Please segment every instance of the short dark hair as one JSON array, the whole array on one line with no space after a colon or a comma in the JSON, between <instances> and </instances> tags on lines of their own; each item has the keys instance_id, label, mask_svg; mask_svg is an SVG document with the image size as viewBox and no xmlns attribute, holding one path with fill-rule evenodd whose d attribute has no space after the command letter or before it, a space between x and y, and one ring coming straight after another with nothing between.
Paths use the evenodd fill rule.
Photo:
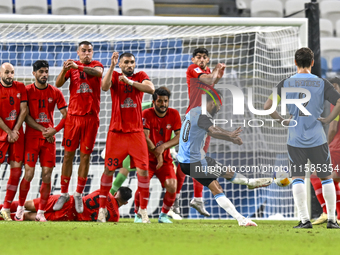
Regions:
<instances>
[{"instance_id":1,"label":"short dark hair","mask_svg":"<svg viewBox=\"0 0 340 255\"><path fill-rule=\"evenodd\" d=\"M83 41L79 43L78 46L79 47L84 44L85 45L89 45L93 46L92 43L91 43L88 41Z\"/></svg>"},{"instance_id":2,"label":"short dark hair","mask_svg":"<svg viewBox=\"0 0 340 255\"><path fill-rule=\"evenodd\" d=\"M161 87L156 89L153 95L152 94L153 101L156 101L158 96L168 96L169 100L170 99L171 93L169 89L167 87L163 86Z\"/></svg>"},{"instance_id":3,"label":"short dark hair","mask_svg":"<svg viewBox=\"0 0 340 255\"><path fill-rule=\"evenodd\" d=\"M127 52L125 52L119 56L119 60L120 60L124 57L134 57L135 60L135 58L134 54Z\"/></svg>"},{"instance_id":4,"label":"short dark hair","mask_svg":"<svg viewBox=\"0 0 340 255\"><path fill-rule=\"evenodd\" d=\"M205 54L208 56L209 56L208 50L205 48L198 48L196 49L195 49L193 53L193 57L195 57L198 53Z\"/></svg>"},{"instance_id":5,"label":"short dark hair","mask_svg":"<svg viewBox=\"0 0 340 255\"><path fill-rule=\"evenodd\" d=\"M50 68L49 67L48 61L44 60L37 60L33 65L33 71L35 72L41 68L44 67Z\"/></svg>"},{"instance_id":6,"label":"short dark hair","mask_svg":"<svg viewBox=\"0 0 340 255\"><path fill-rule=\"evenodd\" d=\"M218 97L214 91L210 90L207 92L211 92L210 93L213 97L210 96L209 93L205 93L207 94L207 102L209 102L215 99L215 101L219 101ZM216 89L215 90L221 99L223 97L222 92Z\"/></svg>"},{"instance_id":7,"label":"short dark hair","mask_svg":"<svg viewBox=\"0 0 340 255\"><path fill-rule=\"evenodd\" d=\"M335 83L336 84L340 86L340 78L338 77L334 77L330 79L329 82L333 84Z\"/></svg>"},{"instance_id":8,"label":"short dark hair","mask_svg":"<svg viewBox=\"0 0 340 255\"><path fill-rule=\"evenodd\" d=\"M314 61L314 54L312 50L306 47L303 47L296 51L295 56L295 60L297 64L298 67L303 68L310 67L312 64L313 59Z\"/></svg>"},{"instance_id":9,"label":"short dark hair","mask_svg":"<svg viewBox=\"0 0 340 255\"><path fill-rule=\"evenodd\" d=\"M126 203L132 196L132 190L130 188L123 186L118 189L121 199L125 201Z\"/></svg>"}]
</instances>

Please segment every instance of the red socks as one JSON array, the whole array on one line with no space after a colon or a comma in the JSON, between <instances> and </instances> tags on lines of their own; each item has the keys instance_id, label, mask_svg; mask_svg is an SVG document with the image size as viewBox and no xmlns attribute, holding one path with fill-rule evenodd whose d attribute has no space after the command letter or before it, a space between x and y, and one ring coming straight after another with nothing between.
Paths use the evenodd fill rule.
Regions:
<instances>
[{"instance_id":1,"label":"red socks","mask_svg":"<svg viewBox=\"0 0 340 255\"><path fill-rule=\"evenodd\" d=\"M139 176L137 172L138 183L138 187L140 194L140 208L142 209L146 209L148 204L149 194L149 177L147 176Z\"/></svg>"},{"instance_id":2,"label":"red socks","mask_svg":"<svg viewBox=\"0 0 340 255\"><path fill-rule=\"evenodd\" d=\"M19 204L20 206L24 206L27 196L28 193L30 188L30 182L28 181L24 178L23 178L20 184L19 193Z\"/></svg>"},{"instance_id":3,"label":"red socks","mask_svg":"<svg viewBox=\"0 0 340 255\"><path fill-rule=\"evenodd\" d=\"M203 188L204 186L195 179L193 177L193 183L194 193L194 197L202 197L203 195L202 196Z\"/></svg>"},{"instance_id":4,"label":"red socks","mask_svg":"<svg viewBox=\"0 0 340 255\"><path fill-rule=\"evenodd\" d=\"M79 177L78 175L78 180L76 192L81 194L81 192L82 194L85 187L87 180L87 178Z\"/></svg>"},{"instance_id":5,"label":"red socks","mask_svg":"<svg viewBox=\"0 0 340 255\"><path fill-rule=\"evenodd\" d=\"M6 209L10 209L11 204L15 196L20 179L21 173L21 168L11 168L10 176L8 181L7 186L6 194L3 206Z\"/></svg>"},{"instance_id":6,"label":"red socks","mask_svg":"<svg viewBox=\"0 0 340 255\"><path fill-rule=\"evenodd\" d=\"M177 176L177 187L176 194L179 194L182 188L183 184L185 180L186 175L183 173L180 167L180 163L177 167L176 178Z\"/></svg>"},{"instance_id":7,"label":"red socks","mask_svg":"<svg viewBox=\"0 0 340 255\"><path fill-rule=\"evenodd\" d=\"M339 219L340 221L340 190L339 183L334 181L335 188L336 192L336 203L337 219Z\"/></svg>"},{"instance_id":8,"label":"red socks","mask_svg":"<svg viewBox=\"0 0 340 255\"><path fill-rule=\"evenodd\" d=\"M50 195L51 187L51 183L46 183L42 182L42 184L40 188L40 197L39 210L45 211L46 206L48 199Z\"/></svg>"},{"instance_id":9,"label":"red socks","mask_svg":"<svg viewBox=\"0 0 340 255\"><path fill-rule=\"evenodd\" d=\"M168 212L173 204L176 198L176 193L170 193L167 191L164 196L163 200L162 213L168 213Z\"/></svg>"},{"instance_id":10,"label":"red socks","mask_svg":"<svg viewBox=\"0 0 340 255\"><path fill-rule=\"evenodd\" d=\"M61 193L68 193L68 190L70 181L70 177L68 177L61 175Z\"/></svg>"},{"instance_id":11,"label":"red socks","mask_svg":"<svg viewBox=\"0 0 340 255\"><path fill-rule=\"evenodd\" d=\"M312 175L310 179L311 182L313 187L318 200L323 210L323 213L327 214L326 205L322 192L322 187L321 180L317 177L313 175Z\"/></svg>"},{"instance_id":12,"label":"red socks","mask_svg":"<svg viewBox=\"0 0 340 255\"><path fill-rule=\"evenodd\" d=\"M109 176L104 173L103 174L101 178L101 181L99 197L99 202L100 208L106 208L107 196L111 188L113 179L113 175L111 176Z\"/></svg>"},{"instance_id":13,"label":"red socks","mask_svg":"<svg viewBox=\"0 0 340 255\"><path fill-rule=\"evenodd\" d=\"M135 203L134 207L134 211L137 215L139 209L140 203L140 193L138 188L135 193L135 199L134 203Z\"/></svg>"}]
</instances>

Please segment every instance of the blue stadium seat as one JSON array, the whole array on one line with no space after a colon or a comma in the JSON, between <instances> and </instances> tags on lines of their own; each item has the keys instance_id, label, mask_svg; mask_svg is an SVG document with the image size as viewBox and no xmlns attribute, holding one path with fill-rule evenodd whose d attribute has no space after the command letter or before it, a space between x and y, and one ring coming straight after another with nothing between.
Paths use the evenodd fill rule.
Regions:
<instances>
[{"instance_id":1,"label":"blue stadium seat","mask_svg":"<svg viewBox=\"0 0 340 255\"><path fill-rule=\"evenodd\" d=\"M178 68L186 68L191 64L192 64L191 60L192 56L191 54L180 54L174 55L176 54L169 54L171 55L164 56L162 57L163 61L165 64L165 68L169 69Z\"/></svg>"},{"instance_id":2,"label":"blue stadium seat","mask_svg":"<svg viewBox=\"0 0 340 255\"><path fill-rule=\"evenodd\" d=\"M8 51L20 52L31 51L38 51L39 49L39 44L37 43L23 43L19 42L17 43L8 43L7 46Z\"/></svg>"},{"instance_id":3,"label":"blue stadium seat","mask_svg":"<svg viewBox=\"0 0 340 255\"><path fill-rule=\"evenodd\" d=\"M107 52L108 51L104 52L95 52L93 58L93 59L98 61L102 63L104 67L109 67L111 64L111 60L112 52Z\"/></svg>"},{"instance_id":4,"label":"blue stadium seat","mask_svg":"<svg viewBox=\"0 0 340 255\"><path fill-rule=\"evenodd\" d=\"M138 51L139 52L145 52L145 41L135 40L133 41L121 41L115 42L113 46L115 52L116 51L120 53L120 54L126 52Z\"/></svg>"},{"instance_id":5,"label":"blue stadium seat","mask_svg":"<svg viewBox=\"0 0 340 255\"><path fill-rule=\"evenodd\" d=\"M72 51L76 51L77 47L76 43L75 45L75 40L73 36L69 34L59 33L49 33L44 36L44 39L47 41L43 43L42 42L41 51L50 52L55 52L55 53L59 52Z\"/></svg>"},{"instance_id":6,"label":"blue stadium seat","mask_svg":"<svg viewBox=\"0 0 340 255\"><path fill-rule=\"evenodd\" d=\"M35 34L27 32L13 32L6 35L6 40L8 41L7 46L7 50L15 52L34 51L38 51L39 47L38 43L34 43L30 42L31 38L35 38L36 36ZM25 39L29 42L21 42L25 40Z\"/></svg>"},{"instance_id":7,"label":"blue stadium seat","mask_svg":"<svg viewBox=\"0 0 340 255\"><path fill-rule=\"evenodd\" d=\"M327 61L324 57L321 57L321 76L322 78L326 78L326 74L328 70L328 66Z\"/></svg>"},{"instance_id":8,"label":"blue stadium seat","mask_svg":"<svg viewBox=\"0 0 340 255\"><path fill-rule=\"evenodd\" d=\"M62 53L57 53L56 58L56 66L62 66L64 61L69 60L67 59L79 60L79 58L76 52L60 52Z\"/></svg>"},{"instance_id":9,"label":"blue stadium seat","mask_svg":"<svg viewBox=\"0 0 340 255\"><path fill-rule=\"evenodd\" d=\"M155 55L148 53L140 53L142 54L137 54L135 55L136 59L136 68L160 68L164 66L164 64L161 56Z\"/></svg>"},{"instance_id":10,"label":"blue stadium seat","mask_svg":"<svg viewBox=\"0 0 340 255\"><path fill-rule=\"evenodd\" d=\"M22 59L22 65L25 66L32 66L35 61L40 60L47 60L49 64L50 67L55 66L55 54L51 53L49 53L36 51L34 52L25 52L21 55Z\"/></svg>"},{"instance_id":11,"label":"blue stadium seat","mask_svg":"<svg viewBox=\"0 0 340 255\"><path fill-rule=\"evenodd\" d=\"M180 39L165 39L161 40L154 40L150 42L150 48L152 53L155 54L165 55L172 54L181 54L182 52L182 40Z\"/></svg>"},{"instance_id":12,"label":"blue stadium seat","mask_svg":"<svg viewBox=\"0 0 340 255\"><path fill-rule=\"evenodd\" d=\"M9 62L10 63L15 66L21 65L21 61L20 61L22 53L12 52L4 51L0 51L0 55L1 63Z\"/></svg>"},{"instance_id":13,"label":"blue stadium seat","mask_svg":"<svg viewBox=\"0 0 340 255\"><path fill-rule=\"evenodd\" d=\"M332 59L332 71L335 72L340 72L340 57L336 57Z\"/></svg>"}]
</instances>

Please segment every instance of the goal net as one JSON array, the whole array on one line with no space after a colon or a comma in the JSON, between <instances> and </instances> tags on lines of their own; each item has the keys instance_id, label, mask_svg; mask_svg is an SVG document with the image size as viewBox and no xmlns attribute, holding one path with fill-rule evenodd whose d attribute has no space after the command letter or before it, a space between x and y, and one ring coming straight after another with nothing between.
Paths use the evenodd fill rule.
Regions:
<instances>
[{"instance_id":1,"label":"goal net","mask_svg":"<svg viewBox=\"0 0 340 255\"><path fill-rule=\"evenodd\" d=\"M48 60L50 65L49 83L53 85L65 60L72 59L77 60L77 43L84 40L90 41L94 46L94 59L101 62L107 70L112 52L132 52L136 58L136 72L142 70L147 73L156 87L167 86L171 91L170 107L177 109L183 118L188 105L188 93L186 81L186 68L190 65L193 50L199 47L204 47L209 51L210 59L209 66L212 70L217 63L224 63L228 66L223 77L216 86L223 94L223 107L215 118L229 120L221 127L232 130L241 125L243 145L240 146L212 138L207 156L213 157L224 165L231 165L248 177L272 177L274 167L287 166L286 142L287 128L265 121L270 116L257 116L249 112L247 88L253 88L253 106L260 111L277 82L295 73L294 58L295 49L306 45L305 20L249 19L184 19L175 23L173 19L157 17L134 19L129 20L124 17L109 17L105 22L103 17L95 17L59 19L54 17L36 18L18 15L12 18L13 22L1 17L0 32L0 57L2 62L11 62L15 67L15 79L26 84L33 83L32 64L39 59ZM260 218L294 218L294 210L291 186L281 188L273 184L268 187L249 191L245 186L235 185L223 179L218 179L227 196L235 205L238 211L245 216ZM100 125L94 151L92 155L88 179L84 193L87 194L100 188L100 180L104 167L104 160L99 156L104 148L111 115L111 99L110 92L101 92ZM150 196L148 211L153 218L159 216L165 191L157 179L153 178L150 184ZM199 218L198 212L188 206L193 196L192 179L187 176L181 192L180 206L182 217ZM57 143L57 164L52 175L52 194L60 194L60 180L63 152L61 131L56 135ZM227 85L236 86L243 91L245 98L244 115L233 115L233 97ZM219 207L208 189L204 188L203 195L207 209L214 218L226 218L230 217ZM38 198L41 182L41 170L38 162L28 199ZM0 172L0 204L4 200L6 185L9 175L9 166L2 164ZM71 194L75 191L77 180L77 171L80 159L77 151L69 190ZM133 198L127 205L120 208L122 217L133 217ZM137 188L136 174L132 171L123 185L130 187L134 192ZM69 98L68 81L61 89L68 103ZM60 113L56 108L55 117L55 124L60 122ZM145 95L143 101L151 101L151 95Z\"/></svg>"}]
</instances>

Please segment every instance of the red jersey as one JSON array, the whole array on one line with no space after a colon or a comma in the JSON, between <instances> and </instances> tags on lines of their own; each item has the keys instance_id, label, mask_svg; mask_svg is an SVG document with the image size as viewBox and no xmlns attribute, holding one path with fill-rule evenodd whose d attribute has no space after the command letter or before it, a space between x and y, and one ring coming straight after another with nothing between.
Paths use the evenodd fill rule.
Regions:
<instances>
[{"instance_id":1,"label":"red jersey","mask_svg":"<svg viewBox=\"0 0 340 255\"><path fill-rule=\"evenodd\" d=\"M67 107L66 102L62 93L59 89L49 84L48 83L46 88L42 89L37 88L34 83L26 86L28 100L29 114L37 123L46 128L50 127L54 128L54 111L56 104L59 110ZM34 137L44 138L41 132L27 125L25 134Z\"/></svg>"},{"instance_id":2,"label":"red jersey","mask_svg":"<svg viewBox=\"0 0 340 255\"><path fill-rule=\"evenodd\" d=\"M192 109L196 107L201 106L201 95L206 93L202 90L198 88L201 88L208 89L207 85L204 83L199 81L199 77L203 74L210 74L211 72L209 68L210 67L206 67L206 70L202 70L199 66L195 64L191 64L188 68L186 73L187 77L187 81L189 98L189 105L186 112L187 113Z\"/></svg>"},{"instance_id":3,"label":"red jersey","mask_svg":"<svg viewBox=\"0 0 340 255\"><path fill-rule=\"evenodd\" d=\"M22 82L13 81L11 86L7 87L3 86L0 81L0 117L9 128L13 130L20 112L20 106L21 102L27 102L27 95L25 86ZM7 141L7 133L0 128L0 141Z\"/></svg>"},{"instance_id":4,"label":"red jersey","mask_svg":"<svg viewBox=\"0 0 340 255\"><path fill-rule=\"evenodd\" d=\"M142 116L142 106L141 106L143 95L144 93L140 91L132 86L118 80L118 77L123 74L113 71L112 80L111 92L112 104L112 110L110 126L110 131L127 133L138 132L143 131ZM127 78L134 81L141 83L145 80L149 80L148 76L145 72L141 71Z\"/></svg>"},{"instance_id":5,"label":"red jersey","mask_svg":"<svg viewBox=\"0 0 340 255\"><path fill-rule=\"evenodd\" d=\"M99 119L100 104L101 82L102 78L89 75L84 72L81 72L77 69L71 69L66 73L65 78L66 80L71 78L69 87L70 93L69 105L68 114L81 116L85 115L89 113L97 115ZM90 64L84 64L79 61L73 61L78 65L82 65L85 67L89 67L93 68L98 66L103 68L103 65L98 61L93 60Z\"/></svg>"},{"instance_id":6,"label":"red jersey","mask_svg":"<svg viewBox=\"0 0 340 255\"><path fill-rule=\"evenodd\" d=\"M78 221L96 221L98 216L99 208L99 195L100 191L99 189L82 198L83 200L84 205L84 209L83 213L79 214L78 215ZM114 222L118 222L120 217L118 203L114 197L110 192L107 197L107 202L106 206L107 206L108 215L106 218L107 221Z\"/></svg>"},{"instance_id":7,"label":"red jersey","mask_svg":"<svg viewBox=\"0 0 340 255\"><path fill-rule=\"evenodd\" d=\"M177 110L172 108L168 108L166 115L162 117L157 116L154 108L150 108L143 111L143 123L144 129L150 130L150 140L155 144L153 145L158 146L170 140L171 139L172 131L177 131L181 129L181 119L179 114ZM170 153L170 149L166 149L163 154L163 159L164 163L172 164L173 160ZM149 162L157 162L156 157L151 153L149 153Z\"/></svg>"},{"instance_id":8,"label":"red jersey","mask_svg":"<svg viewBox=\"0 0 340 255\"><path fill-rule=\"evenodd\" d=\"M339 116L337 116L338 122L337 131L332 141L329 145L329 149L333 151L340 151L340 125ZM334 107L331 103L330 107L330 111L332 111Z\"/></svg>"}]
</instances>

